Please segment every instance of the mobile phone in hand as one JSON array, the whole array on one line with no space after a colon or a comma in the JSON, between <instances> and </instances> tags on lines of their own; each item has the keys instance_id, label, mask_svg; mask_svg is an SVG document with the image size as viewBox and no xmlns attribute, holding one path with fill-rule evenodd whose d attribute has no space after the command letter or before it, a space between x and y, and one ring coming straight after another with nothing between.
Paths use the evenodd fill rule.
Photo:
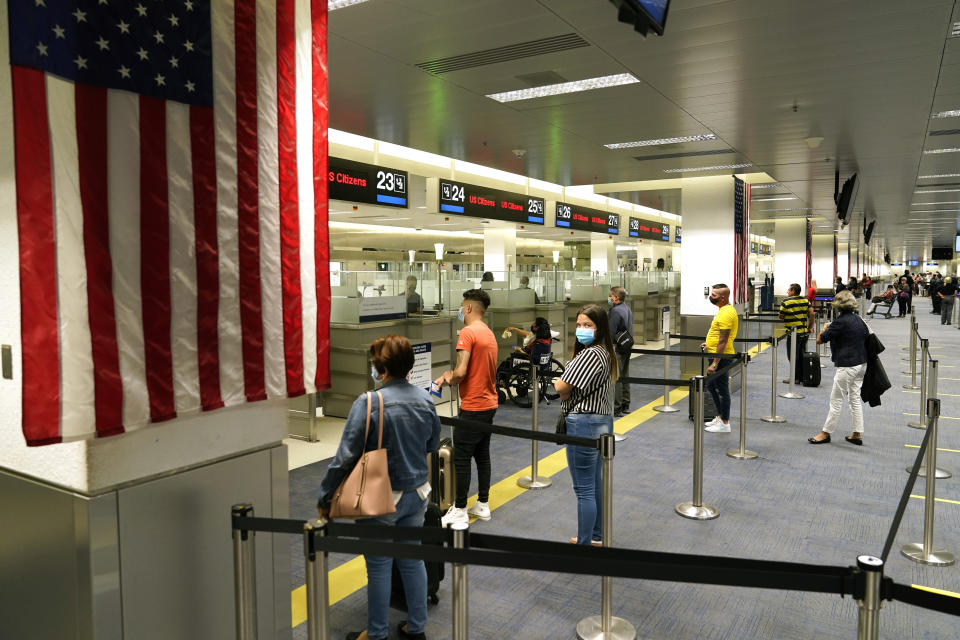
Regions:
<instances>
[{"instance_id":1,"label":"mobile phone in hand","mask_svg":"<svg viewBox=\"0 0 960 640\"><path fill-rule=\"evenodd\" d=\"M440 398L442 393L441 388L435 381L431 383L429 392L436 397Z\"/></svg>"}]
</instances>

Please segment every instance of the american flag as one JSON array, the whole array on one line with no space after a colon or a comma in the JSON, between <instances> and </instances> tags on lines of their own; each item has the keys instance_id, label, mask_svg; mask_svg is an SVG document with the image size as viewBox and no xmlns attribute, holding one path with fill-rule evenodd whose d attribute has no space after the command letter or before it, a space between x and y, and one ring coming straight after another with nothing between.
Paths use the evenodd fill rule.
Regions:
<instances>
[{"instance_id":1,"label":"american flag","mask_svg":"<svg viewBox=\"0 0 960 640\"><path fill-rule=\"evenodd\" d=\"M747 302L748 294L747 288L749 268L749 240L751 187L742 180L734 177L735 184L734 205L734 270L732 300L733 305Z\"/></svg>"},{"instance_id":2,"label":"american flag","mask_svg":"<svg viewBox=\"0 0 960 640\"><path fill-rule=\"evenodd\" d=\"M0 161L15 171L15 183L0 183L0 211L15 213L18 232L22 379L22 427L28 445L37 445L115 434L191 414L265 399L299 395L329 386L329 254L327 228L327 137L326 0L10 0L0 7L0 57L0 108L0 126L9 127Z\"/></svg>"}]
</instances>

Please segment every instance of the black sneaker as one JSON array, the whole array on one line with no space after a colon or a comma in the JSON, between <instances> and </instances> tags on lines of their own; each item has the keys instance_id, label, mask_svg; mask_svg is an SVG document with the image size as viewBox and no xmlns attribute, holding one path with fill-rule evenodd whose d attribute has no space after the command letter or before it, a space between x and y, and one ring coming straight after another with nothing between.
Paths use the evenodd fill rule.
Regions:
<instances>
[{"instance_id":1,"label":"black sneaker","mask_svg":"<svg viewBox=\"0 0 960 640\"><path fill-rule=\"evenodd\" d=\"M426 636L423 632L416 634L411 634L406 631L406 625L407 621L403 620L397 627L398 637L404 640L426 640Z\"/></svg>"}]
</instances>

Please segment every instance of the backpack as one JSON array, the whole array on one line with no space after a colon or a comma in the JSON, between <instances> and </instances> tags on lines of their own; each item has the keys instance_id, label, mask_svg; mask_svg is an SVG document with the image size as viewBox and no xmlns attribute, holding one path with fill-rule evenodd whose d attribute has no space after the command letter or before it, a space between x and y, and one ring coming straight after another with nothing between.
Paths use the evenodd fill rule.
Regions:
<instances>
[{"instance_id":1,"label":"backpack","mask_svg":"<svg viewBox=\"0 0 960 640\"><path fill-rule=\"evenodd\" d=\"M629 354L634 345L634 338L626 329L617 333L613 338L614 348L617 353L622 354Z\"/></svg>"}]
</instances>

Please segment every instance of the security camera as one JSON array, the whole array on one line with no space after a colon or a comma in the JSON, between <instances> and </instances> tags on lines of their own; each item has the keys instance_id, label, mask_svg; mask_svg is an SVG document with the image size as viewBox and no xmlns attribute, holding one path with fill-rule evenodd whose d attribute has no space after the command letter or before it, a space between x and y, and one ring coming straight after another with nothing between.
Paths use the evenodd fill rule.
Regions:
<instances>
[{"instance_id":1,"label":"security camera","mask_svg":"<svg viewBox=\"0 0 960 640\"><path fill-rule=\"evenodd\" d=\"M526 153L525 149L520 148L518 149L513 149L512 152L518 159L523 157Z\"/></svg>"}]
</instances>

